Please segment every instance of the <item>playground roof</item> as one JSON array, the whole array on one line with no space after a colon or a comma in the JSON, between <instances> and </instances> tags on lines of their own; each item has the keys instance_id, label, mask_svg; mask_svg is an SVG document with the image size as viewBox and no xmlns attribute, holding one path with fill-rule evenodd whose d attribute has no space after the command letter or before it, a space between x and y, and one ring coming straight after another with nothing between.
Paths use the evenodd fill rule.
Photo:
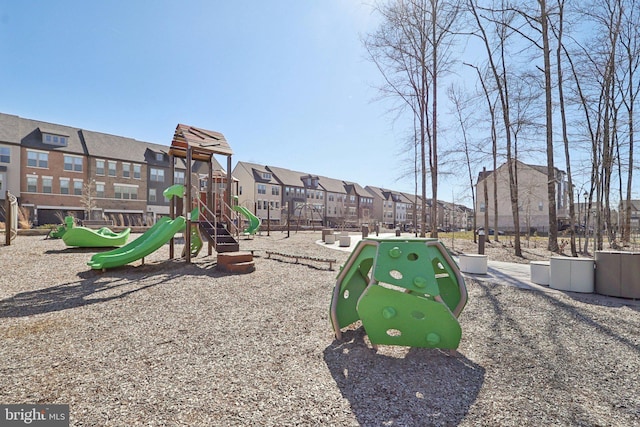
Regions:
<instances>
[{"instance_id":1,"label":"playground roof","mask_svg":"<svg viewBox=\"0 0 640 427\"><path fill-rule=\"evenodd\" d=\"M169 153L177 157L186 157L188 148L192 149L192 159L199 160L210 161L214 154L218 154L227 156L231 156L233 153L228 143L225 138L221 133L182 124L178 124L176 128Z\"/></svg>"}]
</instances>

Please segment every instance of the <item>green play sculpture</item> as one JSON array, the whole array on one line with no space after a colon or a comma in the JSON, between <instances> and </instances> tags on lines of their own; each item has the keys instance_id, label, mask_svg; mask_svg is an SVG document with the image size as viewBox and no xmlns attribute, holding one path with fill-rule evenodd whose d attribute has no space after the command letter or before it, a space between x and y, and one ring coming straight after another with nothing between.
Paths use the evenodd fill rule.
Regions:
<instances>
[{"instance_id":1,"label":"green play sculpture","mask_svg":"<svg viewBox=\"0 0 640 427\"><path fill-rule=\"evenodd\" d=\"M49 238L61 238L68 247L85 247L89 248L108 247L117 247L126 244L130 234L131 229L127 228L117 234L107 227L103 227L98 230L94 230L86 227L79 227L75 226L73 217L68 215L65 219L65 224L56 230L51 232Z\"/></svg>"},{"instance_id":2,"label":"green play sculpture","mask_svg":"<svg viewBox=\"0 0 640 427\"><path fill-rule=\"evenodd\" d=\"M442 243L436 239L377 238L372 237L361 240L357 245L338 275L330 308L330 316L337 340L341 338L341 329L360 320L372 344L397 345L414 347L456 349L461 339L461 328L457 318L466 304L467 294L464 280L456 264Z\"/></svg>"}]
</instances>

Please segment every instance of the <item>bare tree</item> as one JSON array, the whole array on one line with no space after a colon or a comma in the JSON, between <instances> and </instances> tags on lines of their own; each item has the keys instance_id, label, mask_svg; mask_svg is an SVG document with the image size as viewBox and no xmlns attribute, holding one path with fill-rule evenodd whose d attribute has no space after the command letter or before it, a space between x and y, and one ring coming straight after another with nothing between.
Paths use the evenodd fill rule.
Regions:
<instances>
[{"instance_id":1,"label":"bare tree","mask_svg":"<svg viewBox=\"0 0 640 427\"><path fill-rule=\"evenodd\" d=\"M467 65L475 69L481 84L483 94L486 101L490 117L491 150L491 154L493 163L493 171L497 171L497 144L496 111L496 101L491 100L491 94L483 76L478 67L474 65L465 63ZM493 172L492 177L494 199L494 227L496 231L498 229L499 207L497 192L497 174ZM494 233L494 239L498 240L498 233ZM488 231L488 225L484 227Z\"/></svg>"},{"instance_id":2,"label":"bare tree","mask_svg":"<svg viewBox=\"0 0 640 427\"><path fill-rule=\"evenodd\" d=\"M81 193L80 203L84 210L86 219L91 219L91 215L93 211L97 208L96 199L96 195L95 180L92 179L88 182L83 184L82 195Z\"/></svg>"},{"instance_id":3,"label":"bare tree","mask_svg":"<svg viewBox=\"0 0 640 427\"><path fill-rule=\"evenodd\" d=\"M558 17L556 27L552 27L557 41L556 56L558 96L561 123L563 147L564 147L565 165L567 172L568 187L571 192L571 197L569 197L569 216L571 223L570 249L572 256L577 257L577 251L575 235L576 235L576 216L575 207L573 199L573 182L571 166L571 153L568 135L567 114L566 114L564 90L563 55L564 17L564 8L565 0L557 0L557 9Z\"/></svg>"},{"instance_id":4,"label":"bare tree","mask_svg":"<svg viewBox=\"0 0 640 427\"><path fill-rule=\"evenodd\" d=\"M517 170L517 162L513 156L512 149L512 141L510 107L509 86L506 82L508 78L506 60L506 43L510 33L510 24L513 19L513 14L504 5L499 8L493 9L481 8L476 0L467 0L467 5L474 19L476 27L476 34L485 46L490 71L493 76L495 86L499 97L506 142L506 150L510 196L515 234L514 239L514 251L516 256L522 257L520 238L518 191L516 182ZM497 38L496 42L497 46L492 46L486 27L487 23L492 26Z\"/></svg>"},{"instance_id":5,"label":"bare tree","mask_svg":"<svg viewBox=\"0 0 640 427\"><path fill-rule=\"evenodd\" d=\"M621 193L620 200L625 200L624 209L624 223L622 229L622 241L628 244L630 240L631 217L632 180L633 174L635 122L634 121L635 107L640 91L640 75L638 71L640 64L640 3L636 0L624 0L624 5L620 38L622 67L619 82L620 89L623 93L622 99L627 115L627 128L628 148L626 193L623 198ZM622 182L619 190L622 194Z\"/></svg>"},{"instance_id":6,"label":"bare tree","mask_svg":"<svg viewBox=\"0 0 640 427\"><path fill-rule=\"evenodd\" d=\"M452 26L456 24L459 8L457 0L396 0L389 3L378 3L375 9L382 17L382 22L378 30L371 34L363 41L370 60L374 63L384 78L385 83L381 89L382 95L399 98L404 107L409 109L415 117L419 137L422 201L421 235L424 236L426 228L426 207L427 157L428 155L433 200L437 200L438 176L438 159L437 94L439 77L447 72L451 62L451 49L453 45L453 37ZM437 237L437 203L431 203L431 232L433 237Z\"/></svg>"},{"instance_id":7,"label":"bare tree","mask_svg":"<svg viewBox=\"0 0 640 427\"><path fill-rule=\"evenodd\" d=\"M468 126L469 118L467 111L470 105L469 100L465 98L461 90L451 85L447 91L448 97L453 104L454 112L460 128L462 141L463 151L466 166L469 180L469 186L472 199L472 206L476 207L476 193L474 190L474 177L472 171L472 165ZM477 222L476 217L474 214L473 222L474 238L474 242L476 242L476 236Z\"/></svg>"}]
</instances>

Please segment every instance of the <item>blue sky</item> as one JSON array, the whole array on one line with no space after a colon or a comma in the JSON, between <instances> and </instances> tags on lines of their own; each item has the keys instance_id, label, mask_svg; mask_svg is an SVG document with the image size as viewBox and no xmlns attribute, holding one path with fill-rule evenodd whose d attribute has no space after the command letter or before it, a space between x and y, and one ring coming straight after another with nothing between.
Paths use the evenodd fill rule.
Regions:
<instances>
[{"instance_id":1,"label":"blue sky","mask_svg":"<svg viewBox=\"0 0 640 427\"><path fill-rule=\"evenodd\" d=\"M388 104L374 100L381 77L371 62L366 61L360 36L377 28L370 7L359 0L276 0L272 1L148 0L73 1L69 0L0 0L0 80L2 84L0 112L168 145L178 122L223 132L234 151L233 162L244 161L277 166L412 193L412 179L397 180L407 165L407 156L399 152L407 131L392 123ZM449 201L451 192L443 189L438 198Z\"/></svg>"}]
</instances>

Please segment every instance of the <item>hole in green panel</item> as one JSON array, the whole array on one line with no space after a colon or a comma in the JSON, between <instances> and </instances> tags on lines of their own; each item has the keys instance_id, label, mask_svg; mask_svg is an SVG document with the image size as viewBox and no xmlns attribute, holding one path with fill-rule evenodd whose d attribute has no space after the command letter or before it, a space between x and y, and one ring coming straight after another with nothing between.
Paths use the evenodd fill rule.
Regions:
<instances>
[{"instance_id":1,"label":"hole in green panel","mask_svg":"<svg viewBox=\"0 0 640 427\"><path fill-rule=\"evenodd\" d=\"M349 297L349 290L345 290L343 294L344 299L348 299Z\"/></svg>"},{"instance_id":2,"label":"hole in green panel","mask_svg":"<svg viewBox=\"0 0 640 427\"><path fill-rule=\"evenodd\" d=\"M410 261L414 261L418 260L419 257L418 254L414 253L410 253L407 255L407 259Z\"/></svg>"},{"instance_id":3,"label":"hole in green panel","mask_svg":"<svg viewBox=\"0 0 640 427\"><path fill-rule=\"evenodd\" d=\"M393 278L397 280L401 280L403 278L403 274L400 271L396 270L391 270L389 273L389 275Z\"/></svg>"},{"instance_id":4,"label":"hole in green panel","mask_svg":"<svg viewBox=\"0 0 640 427\"><path fill-rule=\"evenodd\" d=\"M400 331L396 329L390 329L386 331L387 335L391 336L392 337L399 337L402 335L401 331Z\"/></svg>"}]
</instances>

